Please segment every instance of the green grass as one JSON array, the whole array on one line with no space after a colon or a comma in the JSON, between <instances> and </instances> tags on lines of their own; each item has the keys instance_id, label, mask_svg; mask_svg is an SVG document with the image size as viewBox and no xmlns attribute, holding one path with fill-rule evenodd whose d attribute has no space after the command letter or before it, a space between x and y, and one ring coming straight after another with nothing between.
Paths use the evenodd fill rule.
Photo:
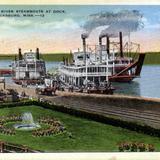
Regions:
<instances>
[{"instance_id":1,"label":"green grass","mask_svg":"<svg viewBox=\"0 0 160 160\"><path fill-rule=\"evenodd\" d=\"M35 120L42 116L49 116L54 117L61 121L67 129L67 132L71 132L74 138L69 138L68 133L64 133L62 134L49 137L32 137L31 131L17 131L15 136L12 136L0 134L0 140L20 144L26 145L34 149L41 150L48 152L61 151L99 151L117 151L117 143L125 141L135 141L154 144L156 149L156 151L160 151L160 139L156 137L153 137L124 129L117 127L112 126L97 122L75 117L70 115L59 112L53 111L36 106L23 106L25 107L20 107L8 108L0 109L0 116L5 115L17 114L21 114L28 111L32 113Z\"/></svg>"},{"instance_id":2,"label":"green grass","mask_svg":"<svg viewBox=\"0 0 160 160\"><path fill-rule=\"evenodd\" d=\"M160 53L158 52L156 53L147 53L145 59L145 64L150 65L155 65L160 64Z\"/></svg>"},{"instance_id":3,"label":"green grass","mask_svg":"<svg viewBox=\"0 0 160 160\"><path fill-rule=\"evenodd\" d=\"M47 53L49 54L42 54L44 55L40 54L40 58L44 59L46 61L62 61L64 56L64 58L69 58L71 55L68 53L49 53L51 54ZM0 60L14 60L15 58L15 54L10 54L8 55L4 54L0 54Z\"/></svg>"},{"instance_id":4,"label":"green grass","mask_svg":"<svg viewBox=\"0 0 160 160\"><path fill-rule=\"evenodd\" d=\"M70 58L71 55L68 53L53 53L49 54L44 54L39 56L42 58L46 61L63 61L63 58Z\"/></svg>"},{"instance_id":5,"label":"green grass","mask_svg":"<svg viewBox=\"0 0 160 160\"><path fill-rule=\"evenodd\" d=\"M43 58L46 61L62 61L64 56L64 58L70 58L71 55L68 53L46 53L48 54L44 54L39 57ZM145 64L149 65L152 64L150 65L154 64L152 65L156 64L154 65L160 64L160 52L147 52L145 59L144 65ZM4 54L0 54L0 60L14 60L15 58L15 54L9 55Z\"/></svg>"},{"instance_id":6,"label":"green grass","mask_svg":"<svg viewBox=\"0 0 160 160\"><path fill-rule=\"evenodd\" d=\"M0 54L0 60L14 60L15 58L15 54L10 54L8 55L4 54Z\"/></svg>"}]
</instances>

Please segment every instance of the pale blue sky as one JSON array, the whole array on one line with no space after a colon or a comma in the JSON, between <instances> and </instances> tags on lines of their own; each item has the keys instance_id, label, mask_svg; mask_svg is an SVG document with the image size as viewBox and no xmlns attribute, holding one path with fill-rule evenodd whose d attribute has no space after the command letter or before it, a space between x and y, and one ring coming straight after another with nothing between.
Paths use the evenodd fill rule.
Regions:
<instances>
[{"instance_id":1,"label":"pale blue sky","mask_svg":"<svg viewBox=\"0 0 160 160\"><path fill-rule=\"evenodd\" d=\"M152 38L153 42L157 44L160 39L160 5L145 6L141 5L140 6L132 5L87 5L38 5L40 6L34 5L30 6L28 5L22 6L24 5L16 5L12 6L0 5L0 10L6 10L10 9L15 10L27 9L58 10L65 10L65 13L45 14L45 17L31 17L23 18L25 17L12 18L0 17L0 52L14 52L18 46L22 45L24 48L34 47L38 45L42 45L42 50L47 52L58 51L66 51L70 49L73 49L72 46L78 47L78 43L80 46L80 34L84 31L81 27L86 21L89 15L100 12L107 12L105 11L113 12L117 12L123 10L139 10L143 15L143 20L145 25L143 29L137 33L133 33L133 39L138 40L138 42L142 42L142 47L144 49L143 44L150 43ZM160 49L155 47L155 44L151 44L147 49L154 50ZM34 41L34 43L30 43L30 41ZM75 42L73 44L73 37ZM144 42L142 37L144 36Z\"/></svg>"}]
</instances>

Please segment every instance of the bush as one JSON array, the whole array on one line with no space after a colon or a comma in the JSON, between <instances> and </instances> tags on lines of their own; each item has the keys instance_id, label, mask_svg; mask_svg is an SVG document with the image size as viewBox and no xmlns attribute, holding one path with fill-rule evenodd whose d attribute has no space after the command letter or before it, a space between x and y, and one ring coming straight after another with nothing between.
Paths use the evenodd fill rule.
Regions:
<instances>
[{"instance_id":1,"label":"bush","mask_svg":"<svg viewBox=\"0 0 160 160\"><path fill-rule=\"evenodd\" d=\"M28 100L24 101L14 102L10 103L12 102L6 103L2 103L0 104L0 108L9 108L21 106L29 105L33 105L34 101Z\"/></svg>"}]
</instances>

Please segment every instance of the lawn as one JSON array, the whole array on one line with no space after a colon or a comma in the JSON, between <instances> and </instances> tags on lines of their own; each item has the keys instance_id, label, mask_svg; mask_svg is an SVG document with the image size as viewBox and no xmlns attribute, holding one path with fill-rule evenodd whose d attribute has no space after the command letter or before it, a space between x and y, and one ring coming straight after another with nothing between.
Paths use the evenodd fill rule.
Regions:
<instances>
[{"instance_id":1,"label":"lawn","mask_svg":"<svg viewBox=\"0 0 160 160\"><path fill-rule=\"evenodd\" d=\"M8 108L0 109L0 116L7 115L17 114L21 114L25 112L31 112L35 120L42 116L47 116L54 117L62 122L66 128L67 132L57 135L45 137L33 137L31 131L16 131L16 135L12 136L0 134L0 139L4 141L20 144L26 145L34 149L45 151L45 152L76 151L118 151L117 147L117 143L125 141L135 141L139 142L150 143L154 145L156 149L156 151L160 151L160 139L156 137L153 137L124 129L117 127L112 126L97 122L75 117L70 115L59 112L54 111L37 106L25 106L21 107ZM72 133L73 137L69 138L68 133Z\"/></svg>"}]
</instances>

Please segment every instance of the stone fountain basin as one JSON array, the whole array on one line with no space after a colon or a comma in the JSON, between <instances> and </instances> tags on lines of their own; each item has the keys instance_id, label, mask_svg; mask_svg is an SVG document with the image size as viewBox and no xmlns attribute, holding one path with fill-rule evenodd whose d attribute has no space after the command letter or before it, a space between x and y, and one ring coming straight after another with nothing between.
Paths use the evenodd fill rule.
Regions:
<instances>
[{"instance_id":1,"label":"stone fountain basin","mask_svg":"<svg viewBox=\"0 0 160 160\"><path fill-rule=\"evenodd\" d=\"M22 130L31 130L36 129L42 127L38 124L34 123L32 124L15 124L14 127L15 129Z\"/></svg>"}]
</instances>

